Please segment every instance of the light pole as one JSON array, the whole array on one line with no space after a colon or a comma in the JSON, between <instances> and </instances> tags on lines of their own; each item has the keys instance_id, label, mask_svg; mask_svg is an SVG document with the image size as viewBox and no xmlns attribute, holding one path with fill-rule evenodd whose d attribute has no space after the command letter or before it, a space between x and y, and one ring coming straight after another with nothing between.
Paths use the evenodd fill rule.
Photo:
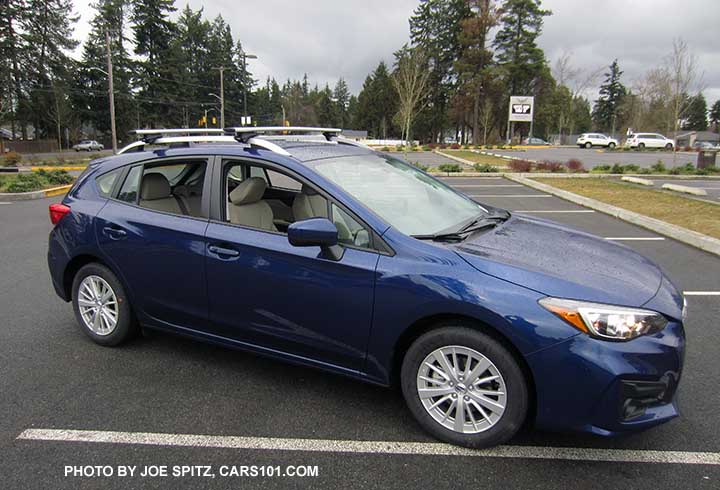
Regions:
<instances>
[{"instance_id":1,"label":"light pole","mask_svg":"<svg viewBox=\"0 0 720 490\"><path fill-rule=\"evenodd\" d=\"M111 133L113 153L117 153L117 142L115 118L114 92L113 85L112 64L109 57L108 58L109 71L106 71L100 68L94 67L90 67L89 70L94 70L102 73L108 76L109 86L108 94L109 98L111 125Z\"/></svg>"},{"instance_id":2,"label":"light pole","mask_svg":"<svg viewBox=\"0 0 720 490\"><path fill-rule=\"evenodd\" d=\"M257 56L253 54L248 54L241 50L240 55L243 61L242 68L243 66L243 115L247 121L247 82L246 59L257 59Z\"/></svg>"},{"instance_id":3,"label":"light pole","mask_svg":"<svg viewBox=\"0 0 720 490\"><path fill-rule=\"evenodd\" d=\"M217 96L219 95L213 93L209 93L208 95L214 97L220 101L220 127L224 129L225 127L225 118L224 113L225 115L224 104L224 96ZM222 85L222 75L221 76L221 94L223 94Z\"/></svg>"}]
</instances>

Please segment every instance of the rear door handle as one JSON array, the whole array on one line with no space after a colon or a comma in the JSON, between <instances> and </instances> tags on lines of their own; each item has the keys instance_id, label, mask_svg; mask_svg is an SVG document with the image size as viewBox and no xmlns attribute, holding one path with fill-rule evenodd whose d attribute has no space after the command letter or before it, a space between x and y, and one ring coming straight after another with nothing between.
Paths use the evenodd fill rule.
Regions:
<instances>
[{"instance_id":1,"label":"rear door handle","mask_svg":"<svg viewBox=\"0 0 720 490\"><path fill-rule=\"evenodd\" d=\"M238 257L240 254L240 252L234 249L226 248L214 245L210 245L208 248L209 251L217 255L232 257Z\"/></svg>"},{"instance_id":2,"label":"rear door handle","mask_svg":"<svg viewBox=\"0 0 720 490\"><path fill-rule=\"evenodd\" d=\"M104 234L112 239L118 240L126 237L127 233L124 229L109 226L103 228Z\"/></svg>"}]
</instances>

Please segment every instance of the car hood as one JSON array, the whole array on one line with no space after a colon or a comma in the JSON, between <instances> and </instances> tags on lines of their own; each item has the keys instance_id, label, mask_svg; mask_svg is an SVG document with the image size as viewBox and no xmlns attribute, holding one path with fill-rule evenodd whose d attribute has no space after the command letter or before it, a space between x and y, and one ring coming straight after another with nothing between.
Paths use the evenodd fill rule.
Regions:
<instances>
[{"instance_id":1,"label":"car hood","mask_svg":"<svg viewBox=\"0 0 720 490\"><path fill-rule=\"evenodd\" d=\"M537 291L550 296L629 306L641 306L655 296L661 284L663 275L657 265L629 248L571 228L548 221L529 217L513 216L510 220L488 232L474 234L461 243L452 246L458 254L479 271Z\"/></svg>"}]
</instances>

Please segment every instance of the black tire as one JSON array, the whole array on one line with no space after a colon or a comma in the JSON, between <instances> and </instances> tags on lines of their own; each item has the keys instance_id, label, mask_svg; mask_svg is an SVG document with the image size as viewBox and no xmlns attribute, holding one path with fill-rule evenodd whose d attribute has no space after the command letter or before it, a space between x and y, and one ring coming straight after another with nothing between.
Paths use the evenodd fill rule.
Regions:
<instances>
[{"instance_id":1,"label":"black tire","mask_svg":"<svg viewBox=\"0 0 720 490\"><path fill-rule=\"evenodd\" d=\"M84 333L99 345L108 346L116 346L134 337L138 333L139 328L127 296L122 285L113 272L103 265L98 263L89 263L82 267L75 275L72 288L72 300L74 313L79 324ZM85 323L80 312L78 301L79 295L78 289L84 278L95 275L101 277L111 288L117 300L117 322L112 332L106 335L99 335L91 330Z\"/></svg>"},{"instance_id":2,"label":"black tire","mask_svg":"<svg viewBox=\"0 0 720 490\"><path fill-rule=\"evenodd\" d=\"M673 145L669 143L665 145L665 150L669 151L673 149Z\"/></svg>"},{"instance_id":3,"label":"black tire","mask_svg":"<svg viewBox=\"0 0 720 490\"><path fill-rule=\"evenodd\" d=\"M585 146L586 149L591 149L592 147L592 143L588 142L586 142L584 146Z\"/></svg>"},{"instance_id":4,"label":"black tire","mask_svg":"<svg viewBox=\"0 0 720 490\"><path fill-rule=\"evenodd\" d=\"M643 143L639 143L637 147L639 151L640 150L644 150L645 148L645 144Z\"/></svg>"},{"instance_id":5,"label":"black tire","mask_svg":"<svg viewBox=\"0 0 720 490\"><path fill-rule=\"evenodd\" d=\"M443 324L418 338L409 348L403 360L401 375L401 384L404 397L409 408L415 418L426 431L438 439L456 445L472 448L490 447L507 442L523 426L528 410L528 391L526 379L516 359L503 345L491 337L461 322L454 322L450 324ZM507 391L506 408L496 423L482 432L470 434L457 432L442 425L431 416L423 405L418 392L417 378L420 367L428 355L437 349L448 346L460 346L472 349L483 355L495 365L503 377Z\"/></svg>"},{"instance_id":6,"label":"black tire","mask_svg":"<svg viewBox=\"0 0 720 490\"><path fill-rule=\"evenodd\" d=\"M616 147L615 143L612 143L612 142L608 144L608 148L610 149L614 149Z\"/></svg>"}]
</instances>

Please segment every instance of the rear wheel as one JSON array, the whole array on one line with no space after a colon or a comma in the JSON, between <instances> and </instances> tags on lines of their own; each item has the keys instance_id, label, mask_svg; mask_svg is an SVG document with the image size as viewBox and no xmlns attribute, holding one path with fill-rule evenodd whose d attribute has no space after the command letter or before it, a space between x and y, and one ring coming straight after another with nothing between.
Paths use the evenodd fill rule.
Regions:
<instances>
[{"instance_id":1,"label":"rear wheel","mask_svg":"<svg viewBox=\"0 0 720 490\"><path fill-rule=\"evenodd\" d=\"M109 346L115 346L134 336L138 330L137 325L124 289L115 275L106 267L97 263L91 263L82 267L77 273L73 282L72 299L74 311L78 322L86 335L99 344Z\"/></svg>"},{"instance_id":2,"label":"rear wheel","mask_svg":"<svg viewBox=\"0 0 720 490\"><path fill-rule=\"evenodd\" d=\"M639 143L637 147L640 150L644 150L645 148L645 144L643 143Z\"/></svg>"},{"instance_id":3,"label":"rear wheel","mask_svg":"<svg viewBox=\"0 0 720 490\"><path fill-rule=\"evenodd\" d=\"M438 439L454 444L475 448L492 446L506 442L518 431L525 419L528 403L528 394L525 379L519 366L512 354L494 339L472 328L448 325L429 332L419 338L412 344L403 361L401 379L403 394L410 410L423 428Z\"/></svg>"},{"instance_id":4,"label":"rear wheel","mask_svg":"<svg viewBox=\"0 0 720 490\"><path fill-rule=\"evenodd\" d=\"M665 149L668 150L668 151L673 149L673 145L670 143L669 143L665 145Z\"/></svg>"},{"instance_id":5,"label":"rear wheel","mask_svg":"<svg viewBox=\"0 0 720 490\"><path fill-rule=\"evenodd\" d=\"M608 148L610 149L614 149L616 146L616 144L612 142L610 144L609 142Z\"/></svg>"},{"instance_id":6,"label":"rear wheel","mask_svg":"<svg viewBox=\"0 0 720 490\"><path fill-rule=\"evenodd\" d=\"M586 142L584 146L585 146L586 149L588 149L592 148L592 143L588 142Z\"/></svg>"}]
</instances>

